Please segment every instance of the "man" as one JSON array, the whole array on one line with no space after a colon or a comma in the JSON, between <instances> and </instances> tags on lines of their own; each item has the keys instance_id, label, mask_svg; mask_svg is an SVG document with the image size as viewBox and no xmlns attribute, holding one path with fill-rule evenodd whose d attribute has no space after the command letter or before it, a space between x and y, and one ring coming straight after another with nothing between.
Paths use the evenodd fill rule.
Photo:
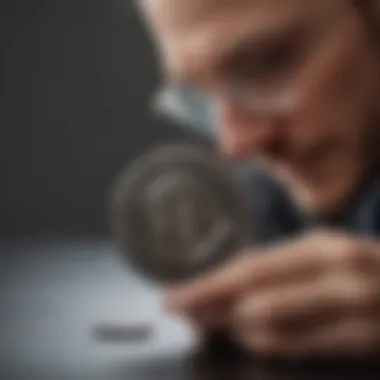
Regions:
<instances>
[{"instance_id":1,"label":"man","mask_svg":"<svg viewBox=\"0 0 380 380\"><path fill-rule=\"evenodd\" d=\"M173 86L185 89L182 100L194 100L198 95L208 113L192 115L206 123L212 121L221 150L232 157L264 168L280 187L286 190L302 221L293 234L273 236L274 243L242 252L236 259L209 275L169 291L166 297L166 306L172 311L189 317L201 328L211 331L222 329L255 354L285 355L360 356L377 353L380 346L380 243L375 240L380 231L380 192L377 188L378 130L380 119L380 19L379 0L141 0L141 9L158 45L166 80Z\"/></svg>"}]
</instances>

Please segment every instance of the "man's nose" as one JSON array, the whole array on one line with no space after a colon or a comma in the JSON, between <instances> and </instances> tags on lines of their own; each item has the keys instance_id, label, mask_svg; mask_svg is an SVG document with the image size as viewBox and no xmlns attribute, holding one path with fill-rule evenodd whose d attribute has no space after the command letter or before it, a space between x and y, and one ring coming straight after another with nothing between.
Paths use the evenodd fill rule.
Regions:
<instances>
[{"instance_id":1,"label":"man's nose","mask_svg":"<svg viewBox=\"0 0 380 380\"><path fill-rule=\"evenodd\" d=\"M260 116L251 112L244 112L229 105L224 105L219 108L219 144L222 151L229 156L236 159L240 159L249 158L254 155L260 153L264 153L277 142L280 137L281 130L278 126L276 121L266 117Z\"/></svg>"}]
</instances>

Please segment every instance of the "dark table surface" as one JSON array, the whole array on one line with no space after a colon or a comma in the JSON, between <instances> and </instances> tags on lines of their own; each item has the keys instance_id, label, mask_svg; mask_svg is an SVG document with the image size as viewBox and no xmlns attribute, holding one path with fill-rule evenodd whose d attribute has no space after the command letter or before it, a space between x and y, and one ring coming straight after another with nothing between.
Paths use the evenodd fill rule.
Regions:
<instances>
[{"instance_id":1,"label":"dark table surface","mask_svg":"<svg viewBox=\"0 0 380 380\"><path fill-rule=\"evenodd\" d=\"M264 380L313 379L380 379L380 373L375 366L367 364L355 365L348 363L323 366L292 362L276 362L257 360L240 355L234 350L210 351L201 346L192 332L184 322L165 314L160 307L160 290L146 283L123 265L118 255L109 242L98 239L50 239L34 238L0 243L0 297L1 301L0 324L0 380L23 379L57 379L158 380L187 379L191 380L252 379ZM141 343L107 344L95 340L90 331L101 323L119 324L149 323L154 327L153 338Z\"/></svg>"}]
</instances>

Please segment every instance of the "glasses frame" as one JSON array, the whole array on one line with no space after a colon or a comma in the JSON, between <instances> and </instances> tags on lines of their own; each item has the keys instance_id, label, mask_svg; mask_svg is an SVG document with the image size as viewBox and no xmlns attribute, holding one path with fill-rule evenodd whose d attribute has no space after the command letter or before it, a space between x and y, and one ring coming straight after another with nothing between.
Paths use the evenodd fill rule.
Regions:
<instances>
[{"instance_id":1,"label":"glasses frame","mask_svg":"<svg viewBox=\"0 0 380 380\"><path fill-rule=\"evenodd\" d=\"M161 87L151 100L151 109L155 115L165 119L173 121L179 126L198 133L209 139L214 139L218 133L216 112L212 100L200 91L188 85L172 82ZM253 97L249 97L249 102L243 102L235 97L231 91L223 91L223 95L224 99L245 111L268 116L272 116L289 112L297 102L299 90L296 85L290 85L289 88L283 90L282 94L274 93L273 97L269 97L267 102L252 101ZM365 0L350 0L351 4L363 19L366 25L368 25L371 33L375 32L376 38L380 35L380 9L376 14L371 7L372 2ZM310 56L319 48L319 44L324 41L324 36L330 32L330 27L325 30L321 26L322 32L317 34L316 40L307 54ZM299 66L300 72L308 66L308 61ZM251 94L255 94L255 88L252 88ZM375 18L379 15L379 21ZM260 99L260 95L256 98Z\"/></svg>"}]
</instances>

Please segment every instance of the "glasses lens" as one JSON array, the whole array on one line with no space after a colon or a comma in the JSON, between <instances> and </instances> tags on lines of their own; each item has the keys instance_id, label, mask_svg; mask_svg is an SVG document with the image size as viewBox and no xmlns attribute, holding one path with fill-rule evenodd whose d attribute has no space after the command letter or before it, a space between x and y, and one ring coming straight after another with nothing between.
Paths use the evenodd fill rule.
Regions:
<instances>
[{"instance_id":1,"label":"glasses lens","mask_svg":"<svg viewBox=\"0 0 380 380\"><path fill-rule=\"evenodd\" d=\"M211 101L204 94L190 86L177 84L165 88L157 94L154 100L154 109L157 113L174 121L180 126L202 134L208 137L214 137L216 134L216 128L215 113L213 109Z\"/></svg>"}]
</instances>

